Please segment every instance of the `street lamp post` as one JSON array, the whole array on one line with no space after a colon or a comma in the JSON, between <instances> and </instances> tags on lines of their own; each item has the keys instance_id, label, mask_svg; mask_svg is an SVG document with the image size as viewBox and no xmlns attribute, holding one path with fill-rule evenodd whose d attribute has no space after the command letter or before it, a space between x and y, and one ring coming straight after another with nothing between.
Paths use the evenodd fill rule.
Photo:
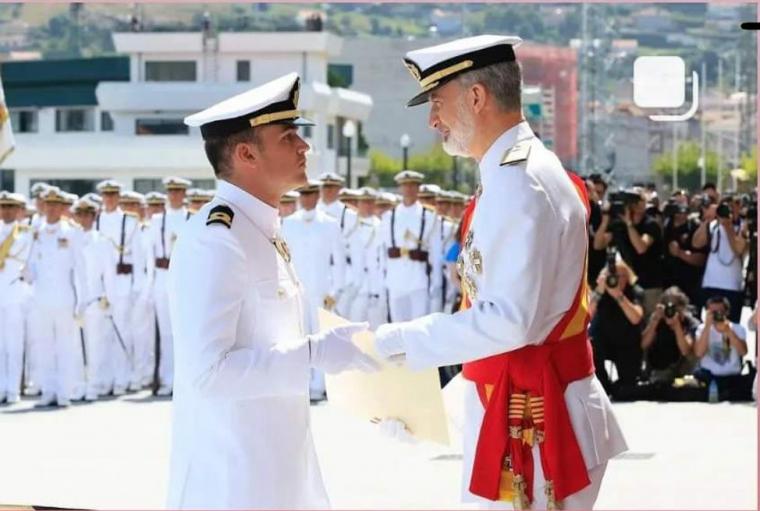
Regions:
<instances>
[{"instance_id":1,"label":"street lamp post","mask_svg":"<svg viewBox=\"0 0 760 511\"><path fill-rule=\"evenodd\" d=\"M347 141L347 166L346 175L347 187L352 188L351 165L352 143L353 138L356 134L356 126L354 122L348 119L343 126L342 132L343 136Z\"/></svg>"},{"instance_id":2,"label":"street lamp post","mask_svg":"<svg viewBox=\"0 0 760 511\"><path fill-rule=\"evenodd\" d=\"M407 170L408 162L408 150L411 143L411 139L408 134L404 133L400 139L400 144L402 148L403 162L402 170Z\"/></svg>"}]
</instances>

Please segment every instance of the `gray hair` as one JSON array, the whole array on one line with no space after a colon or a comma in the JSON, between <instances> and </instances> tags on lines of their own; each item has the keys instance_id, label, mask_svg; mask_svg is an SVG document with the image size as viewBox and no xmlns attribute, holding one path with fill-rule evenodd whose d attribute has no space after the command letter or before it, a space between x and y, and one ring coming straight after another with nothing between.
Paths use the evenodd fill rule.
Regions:
<instances>
[{"instance_id":1,"label":"gray hair","mask_svg":"<svg viewBox=\"0 0 760 511\"><path fill-rule=\"evenodd\" d=\"M494 97L497 103L504 112L517 112L522 110L521 93L522 77L520 64L516 61L509 61L490 65L485 67L461 74L457 79L463 88L468 88L478 83L484 86Z\"/></svg>"}]
</instances>

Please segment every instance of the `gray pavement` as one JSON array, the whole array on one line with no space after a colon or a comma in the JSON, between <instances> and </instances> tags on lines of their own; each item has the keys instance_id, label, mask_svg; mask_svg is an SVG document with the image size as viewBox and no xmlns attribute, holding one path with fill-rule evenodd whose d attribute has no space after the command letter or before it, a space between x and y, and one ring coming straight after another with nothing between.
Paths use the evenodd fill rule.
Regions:
<instances>
[{"instance_id":1,"label":"gray pavement","mask_svg":"<svg viewBox=\"0 0 760 511\"><path fill-rule=\"evenodd\" d=\"M32 504L99 509L154 509L164 506L169 448L170 403L141 393L114 400L72 406L66 410L34 411L30 400L0 409L0 504ZM597 505L597 509L757 509L757 410L754 404L648 403L616 404L616 409L631 450L610 463ZM325 480L334 508L350 509L463 509L459 501L460 450L424 443L408 443L383 436L373 425L353 419L327 404L312 407L313 428Z\"/></svg>"}]
</instances>

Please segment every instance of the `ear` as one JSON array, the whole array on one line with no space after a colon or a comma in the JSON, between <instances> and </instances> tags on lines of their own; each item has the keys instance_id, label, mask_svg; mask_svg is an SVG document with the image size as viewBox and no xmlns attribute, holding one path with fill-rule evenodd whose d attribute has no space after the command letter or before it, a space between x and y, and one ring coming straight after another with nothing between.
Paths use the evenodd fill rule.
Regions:
<instances>
[{"instance_id":1,"label":"ear","mask_svg":"<svg viewBox=\"0 0 760 511\"><path fill-rule=\"evenodd\" d=\"M254 145L242 142L235 144L235 145L232 151L232 158L237 166L242 165L247 166L256 165L259 156Z\"/></svg>"},{"instance_id":2,"label":"ear","mask_svg":"<svg viewBox=\"0 0 760 511\"><path fill-rule=\"evenodd\" d=\"M488 101L488 92L484 86L480 83L476 83L470 87L468 94L468 100L475 114L478 114L484 110Z\"/></svg>"}]
</instances>

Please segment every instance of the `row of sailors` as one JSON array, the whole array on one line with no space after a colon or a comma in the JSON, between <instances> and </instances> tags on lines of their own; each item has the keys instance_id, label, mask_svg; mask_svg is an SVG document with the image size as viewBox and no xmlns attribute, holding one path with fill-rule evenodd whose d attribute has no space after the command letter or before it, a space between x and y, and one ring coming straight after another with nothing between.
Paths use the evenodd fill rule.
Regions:
<instances>
[{"instance_id":1,"label":"row of sailors","mask_svg":"<svg viewBox=\"0 0 760 511\"><path fill-rule=\"evenodd\" d=\"M304 289L307 333L318 332L317 312L320 307L330 309L353 321L366 321L374 328L389 321L408 321L432 312L451 311L457 299L459 285L453 272L455 257L449 256L457 242L458 224L468 197L454 192L443 192L435 185L422 185L424 175L413 171L402 171L395 176L400 196L365 188L355 191L344 190L342 177L332 173L323 174L318 181L311 181L295 193L288 194L281 199L282 235L289 247L295 269ZM321 374L313 371L310 386L311 399L318 400L324 397L324 381Z\"/></svg>"},{"instance_id":2,"label":"row of sailors","mask_svg":"<svg viewBox=\"0 0 760 511\"><path fill-rule=\"evenodd\" d=\"M108 394L119 395L153 385L159 395L171 395L173 379L171 331L165 280L172 249L182 226L193 211L212 199L214 192L196 191L188 198L190 181L172 176L163 180L167 195L151 193L145 196L122 190L121 183L107 179L96 186L98 193L79 198L39 182L32 189L37 211L29 217L25 198L19 194L0 192L1 223L0 228L0 404L19 401L20 391L43 395L37 405L68 405L71 400L84 399L91 401Z\"/></svg>"},{"instance_id":3,"label":"row of sailors","mask_svg":"<svg viewBox=\"0 0 760 511\"><path fill-rule=\"evenodd\" d=\"M173 378L171 328L165 282L172 249L183 224L191 214L212 198L214 192L192 191L188 180L174 177L165 179L166 195L154 191L144 196L125 190L113 179L98 183L97 192L78 199L56 188L37 183L32 191L38 211L29 218L23 196L5 193L0 200L4 215L0 241L0 402L18 400L22 371L30 392L42 391L41 405L65 405L72 399L94 400L109 393L119 395L152 385L159 395L171 395ZM346 190L341 176L327 172L298 191L282 197L283 236L290 246L294 264L306 292L306 328L316 333L318 307L329 308L354 321L367 321L374 327L386 322L410 320L430 312L450 310L457 298L458 284L449 253L456 241L457 228L467 197L456 192L444 192L434 185L422 185L423 174L407 170L395 175L400 195L368 189ZM324 381L318 373L312 380L312 397L324 396Z\"/></svg>"}]
</instances>

